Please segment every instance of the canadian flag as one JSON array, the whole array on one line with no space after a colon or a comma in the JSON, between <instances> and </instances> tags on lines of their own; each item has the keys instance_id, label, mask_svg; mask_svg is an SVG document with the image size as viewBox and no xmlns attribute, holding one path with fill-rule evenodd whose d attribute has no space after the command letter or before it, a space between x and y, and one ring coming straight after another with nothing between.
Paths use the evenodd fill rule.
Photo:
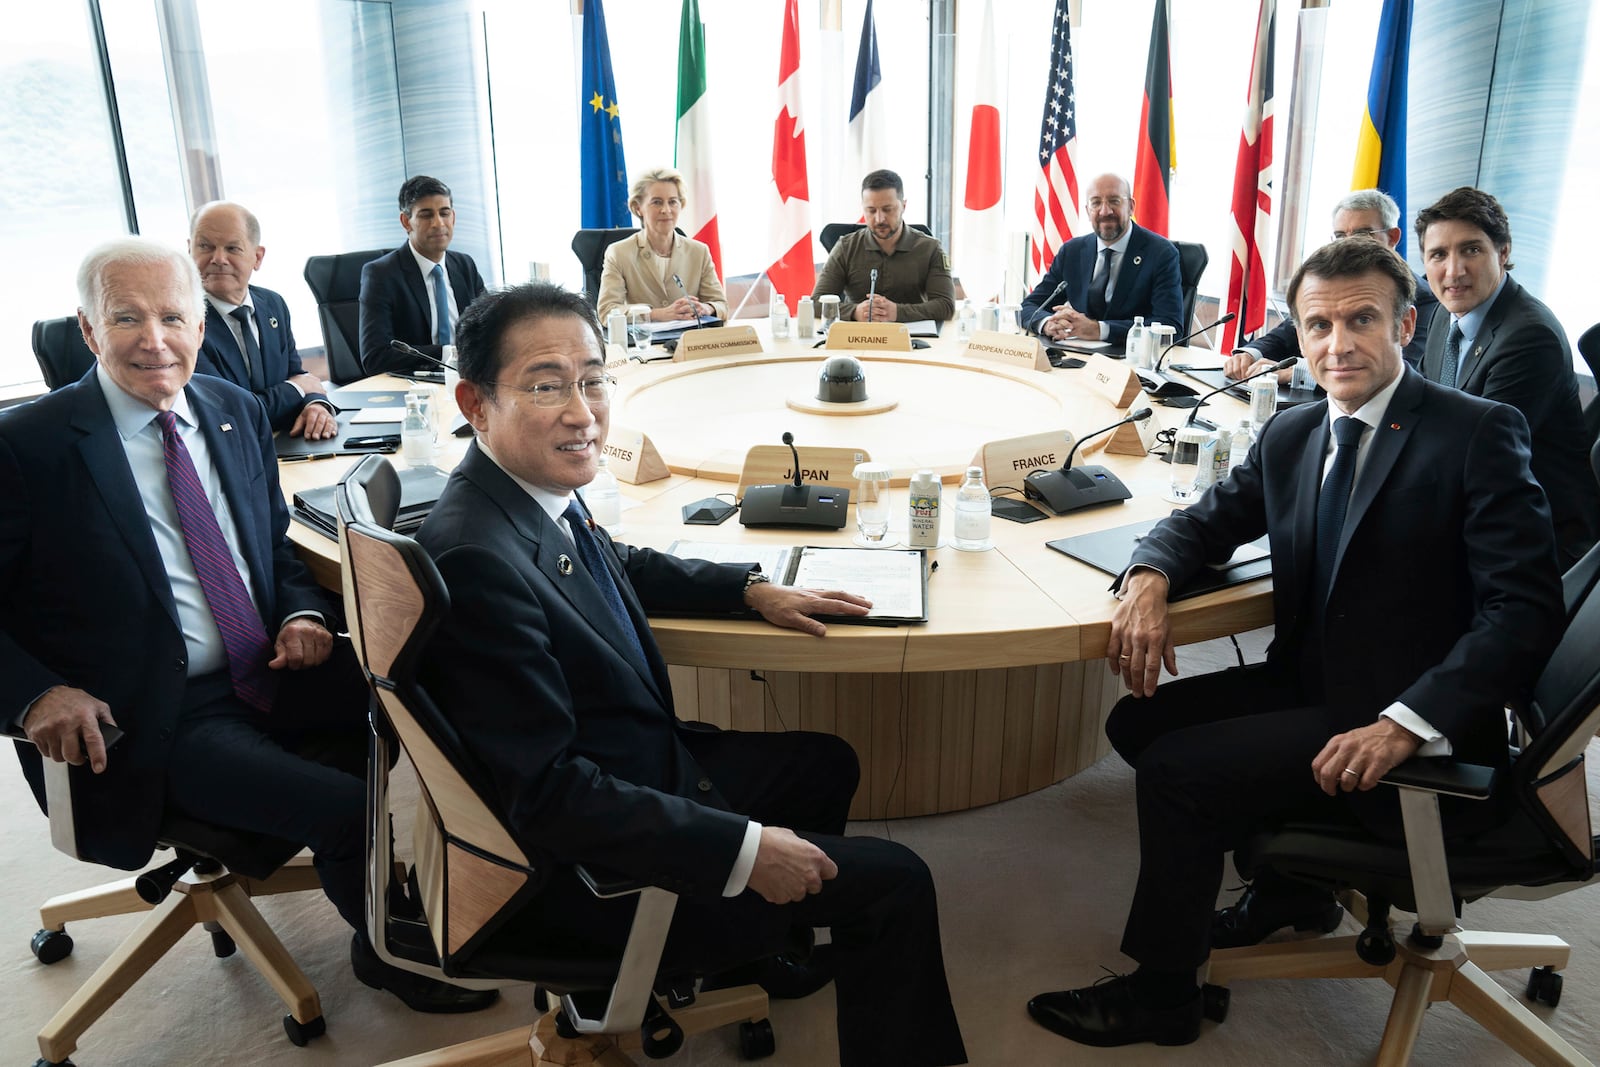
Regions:
<instances>
[{"instance_id":1,"label":"canadian flag","mask_svg":"<svg viewBox=\"0 0 1600 1067\"><path fill-rule=\"evenodd\" d=\"M795 311L799 296L810 294L816 282L810 223L804 128L801 118L799 23L797 0L786 0L779 72L779 108L775 124L772 163L773 190L777 200L772 206L772 244L777 256L765 273L776 292L782 294L791 314Z\"/></svg>"}]
</instances>

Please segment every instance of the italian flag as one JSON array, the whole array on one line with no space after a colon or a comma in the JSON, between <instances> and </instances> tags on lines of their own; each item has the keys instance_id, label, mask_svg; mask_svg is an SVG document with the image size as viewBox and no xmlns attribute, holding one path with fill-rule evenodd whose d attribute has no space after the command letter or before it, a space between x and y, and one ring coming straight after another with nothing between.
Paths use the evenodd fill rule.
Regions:
<instances>
[{"instance_id":1,"label":"italian flag","mask_svg":"<svg viewBox=\"0 0 1600 1067\"><path fill-rule=\"evenodd\" d=\"M682 215L684 229L692 238L709 246L711 258L719 278L724 277L722 257L712 179L713 169L711 145L712 120L707 86L704 29L698 10L698 0L684 0L680 25L675 166L683 174L686 202Z\"/></svg>"}]
</instances>

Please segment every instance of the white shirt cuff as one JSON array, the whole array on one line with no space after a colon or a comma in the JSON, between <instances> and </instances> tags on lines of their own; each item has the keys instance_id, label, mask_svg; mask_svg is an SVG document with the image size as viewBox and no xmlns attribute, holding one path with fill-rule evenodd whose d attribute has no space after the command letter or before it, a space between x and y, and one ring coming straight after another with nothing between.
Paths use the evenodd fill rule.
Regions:
<instances>
[{"instance_id":1,"label":"white shirt cuff","mask_svg":"<svg viewBox=\"0 0 1600 1067\"><path fill-rule=\"evenodd\" d=\"M750 820L747 825L743 841L722 893L722 897L735 897L744 891L754 867L763 827L758 821Z\"/></svg>"},{"instance_id":2,"label":"white shirt cuff","mask_svg":"<svg viewBox=\"0 0 1600 1067\"><path fill-rule=\"evenodd\" d=\"M1103 321L1099 323L1099 340L1104 341L1109 340L1110 328L1108 323Z\"/></svg>"},{"instance_id":3,"label":"white shirt cuff","mask_svg":"<svg viewBox=\"0 0 1600 1067\"><path fill-rule=\"evenodd\" d=\"M1402 703L1395 702L1383 711L1380 716L1391 720L1423 740L1422 744L1414 755L1427 757L1452 755L1453 751L1451 744L1444 735L1414 711Z\"/></svg>"}]
</instances>

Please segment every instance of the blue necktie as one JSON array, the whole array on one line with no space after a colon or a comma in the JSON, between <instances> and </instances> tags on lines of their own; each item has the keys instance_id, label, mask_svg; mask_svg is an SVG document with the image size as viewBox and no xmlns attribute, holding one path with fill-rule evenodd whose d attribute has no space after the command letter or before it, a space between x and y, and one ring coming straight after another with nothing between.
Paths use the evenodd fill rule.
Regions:
<instances>
[{"instance_id":1,"label":"blue necktie","mask_svg":"<svg viewBox=\"0 0 1600 1067\"><path fill-rule=\"evenodd\" d=\"M264 370L262 366L263 357L251 323L251 308L242 305L235 308L230 314L239 323L248 376L248 386L252 391L260 393L265 391Z\"/></svg>"},{"instance_id":2,"label":"blue necktie","mask_svg":"<svg viewBox=\"0 0 1600 1067\"><path fill-rule=\"evenodd\" d=\"M638 633L622 599L620 592L603 558L601 545L580 505L575 500L570 503L563 516L570 526L576 551L583 566L589 573L611 612L628 638L641 666L648 668L649 661L644 652Z\"/></svg>"},{"instance_id":3,"label":"blue necktie","mask_svg":"<svg viewBox=\"0 0 1600 1067\"><path fill-rule=\"evenodd\" d=\"M1446 342L1443 361L1440 372L1439 383L1447 387L1455 388L1457 384L1460 348L1464 336L1458 323L1452 323Z\"/></svg>"},{"instance_id":4,"label":"blue necktie","mask_svg":"<svg viewBox=\"0 0 1600 1067\"><path fill-rule=\"evenodd\" d=\"M1106 310L1108 288L1114 251L1111 247L1101 251L1101 260L1099 272L1093 276L1088 293L1087 313L1089 317L1098 321L1104 317Z\"/></svg>"},{"instance_id":5,"label":"blue necktie","mask_svg":"<svg viewBox=\"0 0 1600 1067\"><path fill-rule=\"evenodd\" d=\"M443 265L435 263L431 272L433 281L434 297L437 321L436 337L438 345L447 345L451 343L451 328L447 290Z\"/></svg>"},{"instance_id":6,"label":"blue necktie","mask_svg":"<svg viewBox=\"0 0 1600 1067\"><path fill-rule=\"evenodd\" d=\"M1359 445L1366 424L1352 417L1344 416L1332 424L1336 447L1333 462L1321 488L1317 507L1315 594L1314 604L1319 611L1326 600L1352 489Z\"/></svg>"},{"instance_id":7,"label":"blue necktie","mask_svg":"<svg viewBox=\"0 0 1600 1067\"><path fill-rule=\"evenodd\" d=\"M155 418L162 432L169 487L178 515L181 532L210 610L222 636L235 694L247 705L263 713L271 710L278 680L267 664L274 650L260 616L252 603L189 453L177 429L175 415L171 410L159 412Z\"/></svg>"}]
</instances>

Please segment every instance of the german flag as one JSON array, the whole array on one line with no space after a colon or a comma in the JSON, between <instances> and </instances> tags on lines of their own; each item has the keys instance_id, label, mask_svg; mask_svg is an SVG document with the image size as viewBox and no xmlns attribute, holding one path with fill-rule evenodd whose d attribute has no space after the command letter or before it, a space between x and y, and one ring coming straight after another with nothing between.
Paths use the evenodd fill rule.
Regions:
<instances>
[{"instance_id":1,"label":"german flag","mask_svg":"<svg viewBox=\"0 0 1600 1067\"><path fill-rule=\"evenodd\" d=\"M1133 186L1135 205L1134 219L1142 226L1164 236L1168 235L1170 179L1176 164L1176 157L1171 85L1168 0L1157 0L1150 43Z\"/></svg>"}]
</instances>

